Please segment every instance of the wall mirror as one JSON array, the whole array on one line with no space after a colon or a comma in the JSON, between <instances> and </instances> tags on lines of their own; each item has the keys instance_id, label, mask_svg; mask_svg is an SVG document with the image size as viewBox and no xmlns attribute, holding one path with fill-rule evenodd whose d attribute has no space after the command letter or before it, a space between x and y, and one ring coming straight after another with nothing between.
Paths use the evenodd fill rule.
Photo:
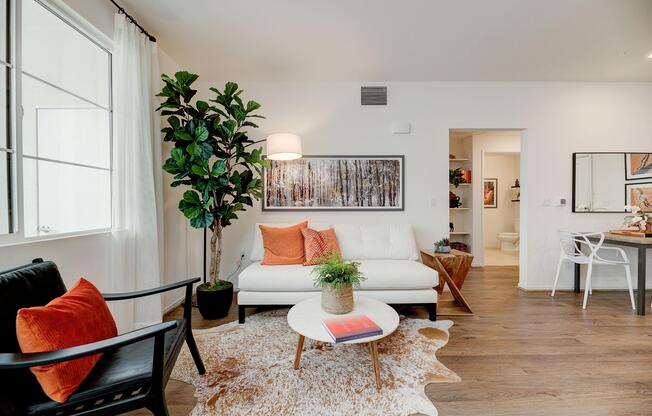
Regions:
<instances>
[{"instance_id":1,"label":"wall mirror","mask_svg":"<svg viewBox=\"0 0 652 416\"><path fill-rule=\"evenodd\" d=\"M652 153L623 153L587 152L587 153L573 153L573 212L596 213L618 212L623 213L625 205L640 205L645 210L652 211Z\"/></svg>"}]
</instances>

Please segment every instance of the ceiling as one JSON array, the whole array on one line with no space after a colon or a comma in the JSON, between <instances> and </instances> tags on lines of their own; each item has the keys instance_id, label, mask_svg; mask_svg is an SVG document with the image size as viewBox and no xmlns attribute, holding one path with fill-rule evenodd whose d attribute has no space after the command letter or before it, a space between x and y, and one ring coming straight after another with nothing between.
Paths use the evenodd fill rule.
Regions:
<instances>
[{"instance_id":1,"label":"ceiling","mask_svg":"<svg viewBox=\"0 0 652 416\"><path fill-rule=\"evenodd\" d=\"M652 81L652 59L647 58L652 52L652 0L283 0L123 0L126 6L148 30L157 36L162 47L184 68L219 79L235 79L247 81L597 81Z\"/></svg>"}]
</instances>

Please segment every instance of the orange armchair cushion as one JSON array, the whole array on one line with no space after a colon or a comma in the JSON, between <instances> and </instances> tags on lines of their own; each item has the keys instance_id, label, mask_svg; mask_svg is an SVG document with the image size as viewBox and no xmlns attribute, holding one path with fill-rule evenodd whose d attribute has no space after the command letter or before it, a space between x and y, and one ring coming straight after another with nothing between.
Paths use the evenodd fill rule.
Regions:
<instances>
[{"instance_id":1,"label":"orange armchair cushion","mask_svg":"<svg viewBox=\"0 0 652 416\"><path fill-rule=\"evenodd\" d=\"M19 309L16 320L17 338L22 352L27 353L52 351L94 342L117 336L117 328L112 316L101 294L94 285L81 277L78 282L65 294L53 300L44 306ZM64 362L30 368L46 395L53 400L62 403L78 388L101 357L101 353Z\"/></svg>"},{"instance_id":2,"label":"orange armchair cushion","mask_svg":"<svg viewBox=\"0 0 652 416\"><path fill-rule=\"evenodd\" d=\"M304 266L320 264L322 259L333 254L340 256L340 250L334 229L328 229L320 231L308 228L301 230L304 238L305 257Z\"/></svg>"},{"instance_id":3,"label":"orange armchair cushion","mask_svg":"<svg viewBox=\"0 0 652 416\"><path fill-rule=\"evenodd\" d=\"M289 227L279 228L259 225L262 235L264 254L261 264L269 265L303 264L305 259L304 246L304 239L301 230L307 228L308 221L303 222Z\"/></svg>"}]
</instances>

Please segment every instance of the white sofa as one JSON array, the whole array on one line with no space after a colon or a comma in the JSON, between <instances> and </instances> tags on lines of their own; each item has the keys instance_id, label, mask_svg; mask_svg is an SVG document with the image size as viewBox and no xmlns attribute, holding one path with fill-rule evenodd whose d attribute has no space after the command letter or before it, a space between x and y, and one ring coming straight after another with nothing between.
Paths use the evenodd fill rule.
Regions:
<instances>
[{"instance_id":1,"label":"white sofa","mask_svg":"<svg viewBox=\"0 0 652 416\"><path fill-rule=\"evenodd\" d=\"M309 227L318 230L334 227L343 259L361 262L360 268L366 279L361 285L357 292L390 304L401 304L422 305L428 308L430 319L434 321L436 317L437 292L433 289L438 283L438 273L420 262L412 228L409 224L327 224L309 223ZM264 252L261 233L257 223L254 233L254 239L250 259L253 263L240 273L238 287L239 323L245 323L245 308L269 305L293 305L303 300L320 293L320 289L314 286L313 266L293 265L260 265ZM288 226L293 224L264 224L279 227Z\"/></svg>"}]
</instances>

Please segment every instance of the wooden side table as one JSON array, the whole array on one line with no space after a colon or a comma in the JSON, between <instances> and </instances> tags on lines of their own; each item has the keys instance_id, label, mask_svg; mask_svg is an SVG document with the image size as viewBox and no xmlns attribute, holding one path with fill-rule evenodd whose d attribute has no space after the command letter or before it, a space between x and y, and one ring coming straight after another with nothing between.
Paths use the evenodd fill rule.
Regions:
<instances>
[{"instance_id":1,"label":"wooden side table","mask_svg":"<svg viewBox=\"0 0 652 416\"><path fill-rule=\"evenodd\" d=\"M425 265L434 269L439 273L439 284L435 289L440 296L443 293L444 285L448 284L449 288L454 299L464 310L468 314L473 314L469 304L460 291L469 272L474 258L472 254L452 249L450 253L437 253L432 250L425 249L421 249L421 257L422 261ZM446 315L446 313L441 311L438 307L440 314Z\"/></svg>"}]
</instances>

